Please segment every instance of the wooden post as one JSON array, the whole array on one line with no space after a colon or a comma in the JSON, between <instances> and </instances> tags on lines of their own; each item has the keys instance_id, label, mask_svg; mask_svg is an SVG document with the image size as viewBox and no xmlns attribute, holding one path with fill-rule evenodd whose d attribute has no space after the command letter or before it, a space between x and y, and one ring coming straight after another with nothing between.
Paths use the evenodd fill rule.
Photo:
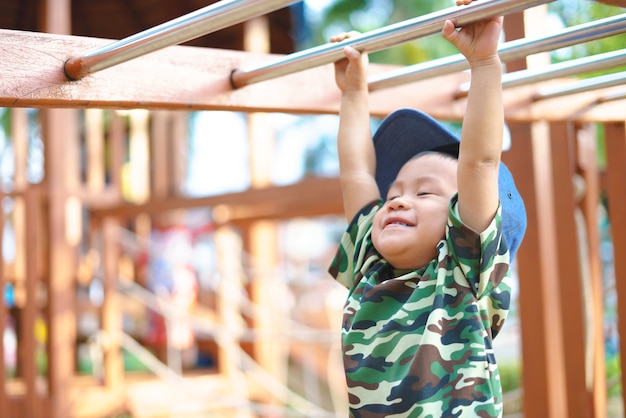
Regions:
<instances>
[{"instance_id":1,"label":"wooden post","mask_svg":"<svg viewBox=\"0 0 626 418\"><path fill-rule=\"evenodd\" d=\"M512 149L503 155L503 159L513 174L519 191L525 202L528 220L527 231L516 258L520 292L519 297L523 371L524 415L528 417L561 418L568 416L565 388L565 372L562 358L563 348L557 277L558 273L555 250L556 240L554 228L552 188L550 178L550 147L547 132L537 125L515 123L509 124L512 140Z\"/></svg>"},{"instance_id":2,"label":"wooden post","mask_svg":"<svg viewBox=\"0 0 626 418\"><path fill-rule=\"evenodd\" d=\"M11 130L12 142L15 154L14 157L15 171L14 180L15 190L21 193L25 192L29 186L27 174L29 136L28 109L11 109ZM15 248L25 248L25 203L22 196L13 199L14 206L13 213L13 226L15 233ZM15 281L14 285L18 287L23 286L26 275L26 254L21 251L16 251L12 275Z\"/></svg>"},{"instance_id":3,"label":"wooden post","mask_svg":"<svg viewBox=\"0 0 626 418\"><path fill-rule=\"evenodd\" d=\"M604 291L601 252L601 240L598 222L598 212L601 204L600 199L601 190L599 170L597 160L597 145L596 124L587 124L578 130L576 135L577 143L579 172L584 180L585 193L580 204L584 216L588 246L587 250L588 270L589 275L587 279L591 293L589 297L591 301L590 323L589 323L592 345L590 354L592 371L588 377L591 381L592 399L593 417L607 417L607 393L604 324Z\"/></svg>"},{"instance_id":4,"label":"wooden post","mask_svg":"<svg viewBox=\"0 0 626 418\"><path fill-rule=\"evenodd\" d=\"M172 180L171 163L173 156L171 153L170 145L172 140L169 129L170 125L170 112L164 111L155 111L151 113L151 126L150 133L151 155L150 163L152 167L151 173L152 179L152 195L156 198L165 198L172 192Z\"/></svg>"},{"instance_id":5,"label":"wooden post","mask_svg":"<svg viewBox=\"0 0 626 418\"><path fill-rule=\"evenodd\" d=\"M242 263L242 246L241 239L232 227L224 226L215 230L215 243L217 254L218 269L221 278L218 290L217 308L220 327L215 339L218 344L218 371L225 376L231 384L233 395L242 399L248 399L248 383L243 368L242 352L239 341L245 330L246 325L241 313L244 274ZM249 416L246 411L241 410L236 416L241 417Z\"/></svg>"},{"instance_id":6,"label":"wooden post","mask_svg":"<svg viewBox=\"0 0 626 418\"><path fill-rule=\"evenodd\" d=\"M189 162L188 150L189 132L188 123L189 125L189 112L178 112L170 113L171 121L171 127L170 150L172 154L170 157L170 174L171 178L170 182L173 188L171 192L175 191L178 193L182 190L186 177L187 169Z\"/></svg>"},{"instance_id":7,"label":"wooden post","mask_svg":"<svg viewBox=\"0 0 626 418\"><path fill-rule=\"evenodd\" d=\"M104 299L102 307L102 328L106 336L104 351L104 378L106 387L113 390L123 384L123 375L124 371L122 358L121 337L122 317L120 296L117 289L119 269L119 245L118 241L119 225L116 219L110 217L104 219L101 224L103 252L104 280Z\"/></svg>"},{"instance_id":8,"label":"wooden post","mask_svg":"<svg viewBox=\"0 0 626 418\"><path fill-rule=\"evenodd\" d=\"M255 340L254 349L255 357L259 365L287 387L289 348L288 339L279 338L281 333L289 332L287 318L289 313L284 310L285 305L280 303L281 296L288 292L287 287L283 280L277 277L274 270L278 262L277 245L277 224L273 221L260 221L250 224L245 236L249 239L245 246L250 252L253 269L251 288L252 300L257 307L254 311L253 327L261 336ZM253 113L248 116L250 153L251 185L255 188L263 188L271 185L271 176L274 145L274 132L268 121L267 113ZM244 31L244 49L251 52L266 53L270 50L269 21L266 15L245 22ZM279 405L280 401L276 398L266 401L271 405ZM273 416L282 416L278 412Z\"/></svg>"},{"instance_id":9,"label":"wooden post","mask_svg":"<svg viewBox=\"0 0 626 418\"><path fill-rule=\"evenodd\" d=\"M4 340L4 336L7 328L8 310L5 301L5 291L7 282L5 278L4 244L5 212L3 207L0 205L0 338ZM4 341L0 345L0 411L8 411L9 406L9 402L6 383L7 379L7 375L5 363L5 356ZM5 195L0 188L0 202L4 201Z\"/></svg>"},{"instance_id":10,"label":"wooden post","mask_svg":"<svg viewBox=\"0 0 626 418\"><path fill-rule=\"evenodd\" d=\"M101 109L85 109L85 127L86 157L85 165L87 186L89 193L94 194L102 192L105 186L105 171L104 164L105 160L104 137L104 111Z\"/></svg>"},{"instance_id":11,"label":"wooden post","mask_svg":"<svg viewBox=\"0 0 626 418\"><path fill-rule=\"evenodd\" d=\"M48 195L48 276L48 385L51 404L49 413L52 418L66 418L71 408L70 390L75 371L76 323L75 288L76 266L76 243L68 242L66 235L69 222L81 222L76 219L68 219L68 210L71 195L76 189L78 181L77 111L70 109L42 109L42 135L45 146L45 183ZM40 30L47 33L67 34L71 33L71 0L44 0L42 9Z\"/></svg>"},{"instance_id":12,"label":"wooden post","mask_svg":"<svg viewBox=\"0 0 626 418\"><path fill-rule=\"evenodd\" d=\"M68 222L80 222L80 219L68 219L68 208L72 205L69 193L70 187L69 177L77 177L70 154L77 151L76 132L77 121L75 111L62 109L50 109L44 111L42 129L46 150L46 181L48 193L48 230L49 236L48 259L49 267L48 284L49 352L49 390L52 403L51 416L57 418L65 417L70 409L70 389L75 370L76 315L75 296L76 258L76 243L70 243L67 238Z\"/></svg>"},{"instance_id":13,"label":"wooden post","mask_svg":"<svg viewBox=\"0 0 626 418\"><path fill-rule=\"evenodd\" d=\"M145 203L150 197L150 184L149 161L150 157L149 136L149 111L142 109L134 109L129 112L130 124L129 151L129 160L126 164L122 184L122 189L127 200L133 203Z\"/></svg>"},{"instance_id":14,"label":"wooden post","mask_svg":"<svg viewBox=\"0 0 626 418\"><path fill-rule=\"evenodd\" d=\"M626 131L625 122L619 123L609 123L605 124L607 166L606 171L608 209L613 245L613 256L618 304L618 331L620 336L626 336L626 311L626 262L626 258L622 255L626 254ZM626 371L626 338L622 337L620 341L620 354L621 369ZM626 405L626 373L621 373L622 387L622 399Z\"/></svg>"},{"instance_id":15,"label":"wooden post","mask_svg":"<svg viewBox=\"0 0 626 418\"><path fill-rule=\"evenodd\" d=\"M26 192L24 201L25 213L25 245L20 250L25 252L26 258L25 275L25 304L22 310L20 329L20 342L22 354L22 375L26 388L25 407L24 411L27 416L41 416L42 410L41 395L38 391L38 376L36 356L35 323L39 309L38 304L38 292L40 272L38 266L38 241L41 237L39 213L41 202L37 193L31 186Z\"/></svg>"},{"instance_id":16,"label":"wooden post","mask_svg":"<svg viewBox=\"0 0 626 418\"><path fill-rule=\"evenodd\" d=\"M126 129L123 118L115 111L110 110L110 128L108 140L109 158L107 170L110 177L111 188L117 192L119 197L121 197L122 189L122 172L126 154Z\"/></svg>"},{"instance_id":17,"label":"wooden post","mask_svg":"<svg viewBox=\"0 0 626 418\"><path fill-rule=\"evenodd\" d=\"M586 244L586 237L578 236L575 214L578 209L575 201L574 180L574 169L575 157L573 125L567 121L550 123L550 136L552 175L554 206L554 224L557 240L557 251L558 281L560 293L563 340L566 349L563 353L566 376L566 389L569 417L589 418L592 411L586 381L586 360L585 319L584 312L587 307L583 305L584 298L582 282L590 279L581 272L581 251L579 251L581 243Z\"/></svg>"}]
</instances>

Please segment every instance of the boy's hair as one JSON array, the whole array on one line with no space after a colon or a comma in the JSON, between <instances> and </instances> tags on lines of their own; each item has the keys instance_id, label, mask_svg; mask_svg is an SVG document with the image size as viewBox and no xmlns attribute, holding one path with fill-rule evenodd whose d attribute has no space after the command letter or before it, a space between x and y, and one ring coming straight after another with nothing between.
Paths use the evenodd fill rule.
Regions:
<instances>
[{"instance_id":1,"label":"boy's hair","mask_svg":"<svg viewBox=\"0 0 626 418\"><path fill-rule=\"evenodd\" d=\"M386 196L390 186L395 179L401 167L409 160L424 152L437 152L458 158L460 140L437 121L428 115L415 109L404 108L393 112L385 118L375 133L373 138L376 156L376 180L381 196ZM522 199L517 190L512 176L505 164L501 162L499 174L499 193L502 210L502 229L512 260L522 240L527 224L525 207Z\"/></svg>"}]
</instances>

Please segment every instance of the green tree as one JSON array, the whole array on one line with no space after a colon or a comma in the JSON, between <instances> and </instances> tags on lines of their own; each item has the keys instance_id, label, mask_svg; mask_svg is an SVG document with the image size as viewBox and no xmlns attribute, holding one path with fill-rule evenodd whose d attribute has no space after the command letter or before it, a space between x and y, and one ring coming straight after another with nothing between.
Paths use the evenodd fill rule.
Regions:
<instances>
[{"instance_id":1,"label":"green tree","mask_svg":"<svg viewBox=\"0 0 626 418\"><path fill-rule=\"evenodd\" d=\"M451 3L449 0L419 1L395 0L335 0L324 12L320 28L314 31L314 40L319 44L325 43L330 36L337 33L354 30L363 33L395 23L421 16L450 7ZM454 48L439 36L428 36L371 54L369 59L373 62L402 65L412 64L448 55L455 52Z\"/></svg>"},{"instance_id":2,"label":"green tree","mask_svg":"<svg viewBox=\"0 0 626 418\"><path fill-rule=\"evenodd\" d=\"M549 11L555 15L560 17L565 27L569 27L624 13L624 9L619 7L610 6L591 0L570 0L566 1L558 1L550 3L548 7ZM616 36L606 37L598 40L582 43L567 49L552 53L552 62L561 62L606 52L622 49L626 43L626 34L621 34ZM626 67L620 67L602 71L598 73L583 74L581 77L585 77L608 73L612 73L618 71L623 71Z\"/></svg>"},{"instance_id":3,"label":"green tree","mask_svg":"<svg viewBox=\"0 0 626 418\"><path fill-rule=\"evenodd\" d=\"M324 11L319 29L313 28L313 43L324 44L331 35L345 31L355 30L361 32L367 32L388 25L452 7L453 2L449 0L419 1L395 0L334 0ZM375 62L402 65L407 65L422 62L456 53L455 49L439 36L434 35L402 44L370 55L370 61ZM590 0L567 0L548 3L549 12L560 18L565 27L576 25L622 13L624 9ZM577 45L577 46L553 53L552 60L557 62L604 52L620 49L626 44L626 34L623 34Z\"/></svg>"}]
</instances>

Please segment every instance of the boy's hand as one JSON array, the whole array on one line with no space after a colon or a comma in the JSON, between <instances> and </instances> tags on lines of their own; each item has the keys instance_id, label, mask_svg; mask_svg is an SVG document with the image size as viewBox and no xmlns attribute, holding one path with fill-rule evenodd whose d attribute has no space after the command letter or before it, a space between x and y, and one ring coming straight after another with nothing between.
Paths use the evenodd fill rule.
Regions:
<instances>
[{"instance_id":1,"label":"boy's hand","mask_svg":"<svg viewBox=\"0 0 626 418\"><path fill-rule=\"evenodd\" d=\"M466 58L471 65L492 59L498 55L498 45L500 38L503 18L500 16L477 22L458 29L455 26L454 21L448 20L445 22L442 30L442 36L456 47ZM465 3L461 0L456 3L466 4L472 1L469 0Z\"/></svg>"},{"instance_id":2,"label":"boy's hand","mask_svg":"<svg viewBox=\"0 0 626 418\"><path fill-rule=\"evenodd\" d=\"M366 53L362 53L350 46L346 46L344 49L345 58L334 63L335 71L335 81L340 90L344 93L355 91L367 91L367 73L368 57ZM330 38L330 42L340 42L349 38L358 36L359 32L353 31L339 34Z\"/></svg>"}]
</instances>

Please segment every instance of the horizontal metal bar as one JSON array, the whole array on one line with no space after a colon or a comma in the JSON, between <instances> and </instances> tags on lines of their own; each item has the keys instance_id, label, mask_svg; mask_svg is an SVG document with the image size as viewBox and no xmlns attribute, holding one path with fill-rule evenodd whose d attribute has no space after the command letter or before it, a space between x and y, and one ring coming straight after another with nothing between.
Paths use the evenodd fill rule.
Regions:
<instances>
[{"instance_id":1,"label":"horizontal metal bar","mask_svg":"<svg viewBox=\"0 0 626 418\"><path fill-rule=\"evenodd\" d=\"M602 19L564 29L552 34L531 38L526 38L508 42L501 45L498 52L502 61L506 62L543 52L551 51L570 46L616 35L626 32L626 13ZM369 90L373 91L396 86L469 69L467 61L461 53L451 56L412 65L371 77L368 82Z\"/></svg>"},{"instance_id":2,"label":"horizontal metal bar","mask_svg":"<svg viewBox=\"0 0 626 418\"><path fill-rule=\"evenodd\" d=\"M223 0L208 6L128 37L89 52L81 56L68 59L65 63L64 70L67 77L73 80L77 80L87 75L130 60L165 47L183 43L190 40L276 10L295 2L295 0Z\"/></svg>"},{"instance_id":3,"label":"horizontal metal bar","mask_svg":"<svg viewBox=\"0 0 626 418\"><path fill-rule=\"evenodd\" d=\"M504 74L502 77L502 88L511 88L550 80L561 77L566 77L571 76L618 67L626 64L626 49L603 53L550 65L546 67L526 70L522 70L511 73ZM459 89L458 97L463 97L467 95L469 90L469 82L462 84Z\"/></svg>"},{"instance_id":4,"label":"horizontal metal bar","mask_svg":"<svg viewBox=\"0 0 626 418\"><path fill-rule=\"evenodd\" d=\"M519 71L502 75L502 82L503 88L510 88L545 81L561 77L565 77L613 68L626 64L626 49L603 53L550 65L548 67Z\"/></svg>"},{"instance_id":5,"label":"horizontal metal bar","mask_svg":"<svg viewBox=\"0 0 626 418\"><path fill-rule=\"evenodd\" d=\"M610 93L605 96L604 96L599 99L598 100L599 103L605 103L613 101L624 100L626 99L626 90L623 91Z\"/></svg>"},{"instance_id":6,"label":"horizontal metal bar","mask_svg":"<svg viewBox=\"0 0 626 418\"><path fill-rule=\"evenodd\" d=\"M626 71L622 72L585 79L573 82L561 87L554 87L542 89L532 98L535 100L543 100L574 94L618 86L623 86L626 82Z\"/></svg>"},{"instance_id":7,"label":"horizontal metal bar","mask_svg":"<svg viewBox=\"0 0 626 418\"><path fill-rule=\"evenodd\" d=\"M345 46L351 46L361 51L374 52L381 50L406 42L440 32L446 20L453 20L458 28L490 17L510 14L542 4L549 3L556 0L493 0L491 1L473 3L469 6L449 8L394 24L362 34L358 37L350 38L338 43L330 43L291 54L274 62L250 69L236 69L231 74L231 84L238 88L251 84L338 61L344 57L343 50Z\"/></svg>"}]
</instances>

